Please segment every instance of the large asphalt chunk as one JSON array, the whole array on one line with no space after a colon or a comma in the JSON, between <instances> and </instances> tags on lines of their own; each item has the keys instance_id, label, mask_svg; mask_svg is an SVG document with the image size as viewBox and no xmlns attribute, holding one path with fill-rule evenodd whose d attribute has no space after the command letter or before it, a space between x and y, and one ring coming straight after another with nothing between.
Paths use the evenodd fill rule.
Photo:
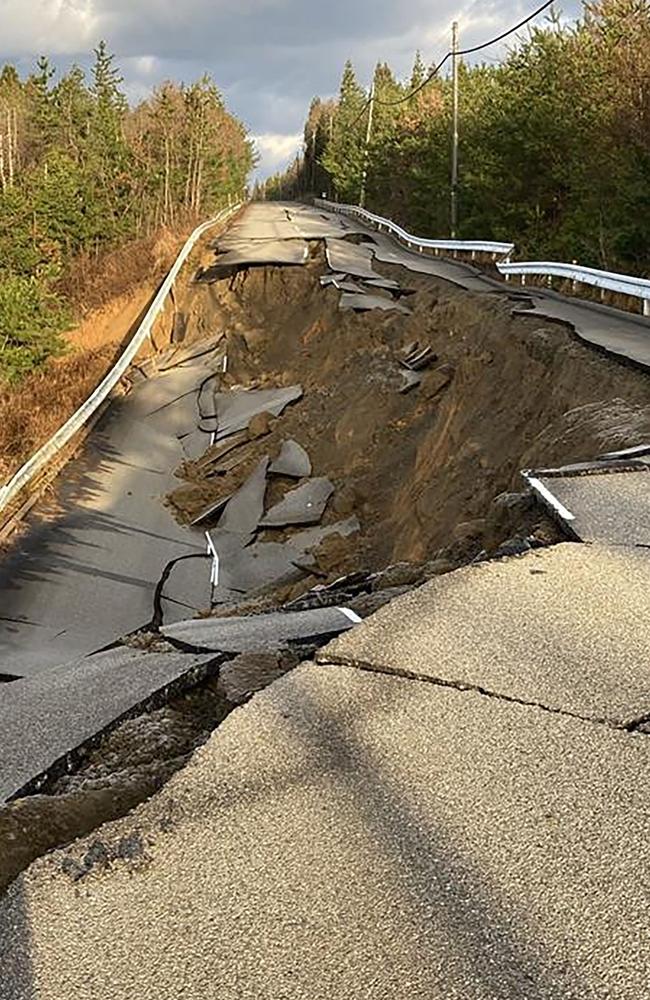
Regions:
<instances>
[{"instance_id":1,"label":"large asphalt chunk","mask_svg":"<svg viewBox=\"0 0 650 1000\"><path fill-rule=\"evenodd\" d=\"M255 531L263 515L266 486L266 476L269 460L267 456L261 459L247 480L227 503L219 520L219 530L240 534L247 535Z\"/></svg>"},{"instance_id":2,"label":"large asphalt chunk","mask_svg":"<svg viewBox=\"0 0 650 1000\"><path fill-rule=\"evenodd\" d=\"M221 440L247 427L252 417L259 413L266 412L278 417L288 404L301 398L303 391L300 385L286 387L251 390L240 389L216 394L217 424L216 440Z\"/></svg>"},{"instance_id":3,"label":"large asphalt chunk","mask_svg":"<svg viewBox=\"0 0 650 1000\"><path fill-rule=\"evenodd\" d=\"M608 543L622 545L650 545L650 473L643 467L640 471L622 471L573 475L556 475L547 477L540 473L538 481L550 492L561 505L560 518L567 514L574 516L566 524L583 541Z\"/></svg>"},{"instance_id":4,"label":"large asphalt chunk","mask_svg":"<svg viewBox=\"0 0 650 1000\"><path fill-rule=\"evenodd\" d=\"M368 294L364 292L358 293L349 292L345 291L342 295L340 301L340 309L352 309L356 311L370 311L376 309L383 311L396 311L406 315L410 314L411 310L401 304L394 299L372 294Z\"/></svg>"},{"instance_id":5,"label":"large asphalt chunk","mask_svg":"<svg viewBox=\"0 0 650 1000\"><path fill-rule=\"evenodd\" d=\"M342 239L326 238L326 254L328 263L332 271L364 279L372 279L380 276L372 268L372 261L373 251L367 247L348 242Z\"/></svg>"},{"instance_id":6,"label":"large asphalt chunk","mask_svg":"<svg viewBox=\"0 0 650 1000\"><path fill-rule=\"evenodd\" d=\"M625 357L640 365L650 368L650 340L648 322L637 315L597 303L565 298L554 291L528 288L527 293L530 297L529 304L513 309L513 316L537 316L565 323L572 327L580 338L608 352Z\"/></svg>"},{"instance_id":7,"label":"large asphalt chunk","mask_svg":"<svg viewBox=\"0 0 650 1000\"><path fill-rule=\"evenodd\" d=\"M0 901L0 1000L178 1000L181 980L183 1000L278 1000L639 1000L646 995L650 972L648 891L650 850L647 828L650 745L648 739L471 692L347 668L302 666L276 681L230 715L164 788L130 815L33 864ZM81 883L72 876L99 845L115 862L94 869ZM120 858L121 846L137 836L146 847L145 858Z\"/></svg>"},{"instance_id":8,"label":"large asphalt chunk","mask_svg":"<svg viewBox=\"0 0 650 1000\"><path fill-rule=\"evenodd\" d=\"M247 240L243 239L232 243L230 249L218 256L215 264L200 275L198 279L201 283L217 280L221 277L220 269L226 266L277 265L294 266L306 263L309 253L307 244L301 239L292 238L280 240Z\"/></svg>"},{"instance_id":9,"label":"large asphalt chunk","mask_svg":"<svg viewBox=\"0 0 650 1000\"><path fill-rule=\"evenodd\" d=\"M280 454L271 464L269 470L272 473L300 479L311 475L312 468L308 453L299 443L293 440L288 440L283 443Z\"/></svg>"},{"instance_id":10,"label":"large asphalt chunk","mask_svg":"<svg viewBox=\"0 0 650 1000\"><path fill-rule=\"evenodd\" d=\"M284 498L268 511L260 523L264 527L278 527L296 524L316 524L322 516L328 501L334 490L333 484L326 478L321 477L311 479L285 494Z\"/></svg>"},{"instance_id":11,"label":"large asphalt chunk","mask_svg":"<svg viewBox=\"0 0 650 1000\"><path fill-rule=\"evenodd\" d=\"M345 520L326 525L320 525L308 528L296 533L291 536L291 545L302 551L310 551L322 543L327 538L337 533L342 539L359 532L361 527L359 520L355 515Z\"/></svg>"},{"instance_id":12,"label":"large asphalt chunk","mask_svg":"<svg viewBox=\"0 0 650 1000\"><path fill-rule=\"evenodd\" d=\"M290 641L303 640L340 633L353 627L360 619L352 612L333 607L296 612L274 612L251 616L198 619L179 622L162 629L163 634L171 638L199 648L224 652L267 652L275 650Z\"/></svg>"},{"instance_id":13,"label":"large asphalt chunk","mask_svg":"<svg viewBox=\"0 0 650 1000\"><path fill-rule=\"evenodd\" d=\"M211 548L217 559L217 570L212 597L215 603L231 602L249 593L272 585L276 586L300 580L314 563L313 557L306 554L304 550L287 543L274 542L249 544L251 537L217 529L209 532Z\"/></svg>"},{"instance_id":14,"label":"large asphalt chunk","mask_svg":"<svg viewBox=\"0 0 650 1000\"><path fill-rule=\"evenodd\" d=\"M76 660L66 665L45 670L34 676L2 686L0 697L0 802L8 800L36 779L65 764L68 756L138 706L172 686L190 686L203 676L214 661L214 655L192 655L181 653L145 653L129 648L121 647Z\"/></svg>"}]
</instances>

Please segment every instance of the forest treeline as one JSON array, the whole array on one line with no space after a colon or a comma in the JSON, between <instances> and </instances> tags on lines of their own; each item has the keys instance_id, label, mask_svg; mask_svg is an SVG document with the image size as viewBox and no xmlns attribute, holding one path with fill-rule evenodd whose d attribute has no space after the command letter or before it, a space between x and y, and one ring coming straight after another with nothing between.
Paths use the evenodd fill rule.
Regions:
<instances>
[{"instance_id":1,"label":"forest treeline","mask_svg":"<svg viewBox=\"0 0 650 1000\"><path fill-rule=\"evenodd\" d=\"M585 265L648 274L650 267L650 8L648 0L603 0L585 5L580 22L566 26L556 14L531 29L498 64L460 65L460 120L459 237L515 240L520 257L576 260ZM452 91L449 77L437 76L415 96L402 100L425 80L428 71L418 55L410 79L400 83L386 63L376 65L374 122L368 158L367 207L390 217L419 234L444 236L449 233ZM342 201L358 203L363 163L368 97L348 62L343 73L338 101L313 99L305 127L304 153L285 174L271 178L263 192L267 197L296 196L324 191Z\"/></svg>"},{"instance_id":2,"label":"forest treeline","mask_svg":"<svg viewBox=\"0 0 650 1000\"><path fill-rule=\"evenodd\" d=\"M254 160L253 148L242 123L229 113L214 82L207 76L190 86L164 83L150 97L133 108L128 105L114 59L102 41L97 48L89 77L77 66L58 78L47 58L40 58L32 75L22 80L11 64L0 70L0 383L15 381L61 349L60 333L72 320L65 281L83 257L99 258L113 248L154 233L162 226L183 229L196 217L204 217L242 195Z\"/></svg>"}]
</instances>

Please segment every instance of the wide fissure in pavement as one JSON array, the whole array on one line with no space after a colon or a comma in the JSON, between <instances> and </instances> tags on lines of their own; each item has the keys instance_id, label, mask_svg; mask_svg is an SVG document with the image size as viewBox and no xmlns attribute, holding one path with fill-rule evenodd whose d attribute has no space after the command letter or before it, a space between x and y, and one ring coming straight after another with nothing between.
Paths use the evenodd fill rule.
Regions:
<instances>
[{"instance_id":1,"label":"wide fissure in pavement","mask_svg":"<svg viewBox=\"0 0 650 1000\"><path fill-rule=\"evenodd\" d=\"M411 315L341 310L339 289L319 284L326 267L320 244L312 244L311 259L303 268L245 268L229 279L189 289L182 304L190 328L225 328L228 369L221 381L223 388L300 384L304 393L260 437L235 453L234 465L222 474L206 463L187 463L180 471L186 482L169 495L179 520L190 521L238 489L265 455L276 455L290 438L307 451L315 476L326 476L336 488L325 522L354 514L362 526L354 545L324 545L317 566L327 576L364 568L376 570L399 561L418 563L437 558L442 549L454 548L464 561L484 549L489 553L504 541L502 512L491 504L498 493L521 490L521 469L580 460L649 436L648 375L592 353L566 331L553 324L514 317L506 295L472 293L430 276L389 269L416 291L408 300ZM404 394L404 359L414 354L414 344L426 363L417 374L420 384ZM282 595L290 599L324 579L311 575Z\"/></svg>"},{"instance_id":2,"label":"wide fissure in pavement","mask_svg":"<svg viewBox=\"0 0 650 1000\"><path fill-rule=\"evenodd\" d=\"M217 983L221 995L403 997L405 982L413 996L492 998L630 997L644 985L648 965L626 923L632 914L646 926L643 897L647 855L644 845L645 796L638 778L648 767L647 744L616 732L476 695L338 667L302 666L233 715L166 789L127 819L33 866L0 903L0 921L7 929L6 964L18 974L27 971L21 953L27 943L19 915L27 907L39 984L48 968L46 997L80 985L100 993L109 980L125 998L135 990L165 998L177 995L179 964L189 978L191 995L200 996ZM613 783L625 794L626 810L607 796ZM120 979L115 986L114 959L120 953ZM136 838L134 857L122 849ZM56 908L57 923L48 920L51 905Z\"/></svg>"}]
</instances>

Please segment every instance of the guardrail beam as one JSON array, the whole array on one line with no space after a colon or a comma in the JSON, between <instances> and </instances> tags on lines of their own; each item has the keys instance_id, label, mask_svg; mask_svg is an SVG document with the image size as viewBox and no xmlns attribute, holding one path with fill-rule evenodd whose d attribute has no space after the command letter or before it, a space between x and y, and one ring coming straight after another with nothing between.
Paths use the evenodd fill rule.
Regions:
<instances>
[{"instance_id":1,"label":"guardrail beam","mask_svg":"<svg viewBox=\"0 0 650 1000\"><path fill-rule=\"evenodd\" d=\"M390 220L367 211L356 206L330 202L324 199L314 199L314 205L330 210L359 217L373 225L381 232L385 231L390 233L409 247L417 247L420 253L425 249L432 249L438 254L441 250L456 254L461 253L484 253L507 259L514 250L514 244L494 241L466 240L438 240L422 238L409 233L401 227Z\"/></svg>"},{"instance_id":2,"label":"guardrail beam","mask_svg":"<svg viewBox=\"0 0 650 1000\"><path fill-rule=\"evenodd\" d=\"M72 439L83 427L112 392L129 368L139 349L150 335L155 322L162 310L168 295L182 267L199 239L207 230L230 217L241 207L241 202L221 211L212 219L198 226L187 240L150 306L138 329L114 366L102 380L92 394L37 452L0 488L0 513L28 486L39 476L52 460Z\"/></svg>"},{"instance_id":3,"label":"guardrail beam","mask_svg":"<svg viewBox=\"0 0 650 1000\"><path fill-rule=\"evenodd\" d=\"M530 262L501 262L496 264L499 271L507 281L511 275L519 275L523 285L528 274L544 277L549 285L555 276L571 282L572 290L576 291L581 283L600 289L601 300L607 291L641 300L643 316L650 316L650 280L573 264L553 261L534 261Z\"/></svg>"}]
</instances>

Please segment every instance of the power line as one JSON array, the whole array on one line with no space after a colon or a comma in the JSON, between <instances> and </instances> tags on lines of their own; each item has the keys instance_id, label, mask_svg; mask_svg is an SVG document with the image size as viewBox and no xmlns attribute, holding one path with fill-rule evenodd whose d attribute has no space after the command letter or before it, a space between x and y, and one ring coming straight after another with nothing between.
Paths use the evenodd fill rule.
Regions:
<instances>
[{"instance_id":1,"label":"power line","mask_svg":"<svg viewBox=\"0 0 650 1000\"><path fill-rule=\"evenodd\" d=\"M424 89L434 78L452 55L451 49L419 85L406 95L394 101L383 101L374 94L366 101L355 119L348 127L349 131L355 127L372 104L379 104L383 106L397 106L411 99ZM545 2L530 14L515 25L493 38L481 44L465 49L457 51L456 56L472 54L495 44L517 31L538 16L553 4L556 0L545 0ZM463 10L462 15L469 12L478 4L477 0Z\"/></svg>"},{"instance_id":2,"label":"power line","mask_svg":"<svg viewBox=\"0 0 650 1000\"><path fill-rule=\"evenodd\" d=\"M497 43L517 31L535 18L553 4L556 0L547 0L542 5L515 25L490 40L475 46L460 50L455 54L459 56L472 54ZM451 56L452 52L448 51L441 61L432 69L423 82L406 95L396 101L383 101L375 96L375 102L384 106L396 106L409 100L423 90L439 72ZM368 100L366 107L370 104Z\"/></svg>"},{"instance_id":3,"label":"power line","mask_svg":"<svg viewBox=\"0 0 650 1000\"><path fill-rule=\"evenodd\" d=\"M364 115L366 111L371 105L376 98L372 95L364 104L359 113L352 123L347 127L350 132L358 123Z\"/></svg>"}]
</instances>

